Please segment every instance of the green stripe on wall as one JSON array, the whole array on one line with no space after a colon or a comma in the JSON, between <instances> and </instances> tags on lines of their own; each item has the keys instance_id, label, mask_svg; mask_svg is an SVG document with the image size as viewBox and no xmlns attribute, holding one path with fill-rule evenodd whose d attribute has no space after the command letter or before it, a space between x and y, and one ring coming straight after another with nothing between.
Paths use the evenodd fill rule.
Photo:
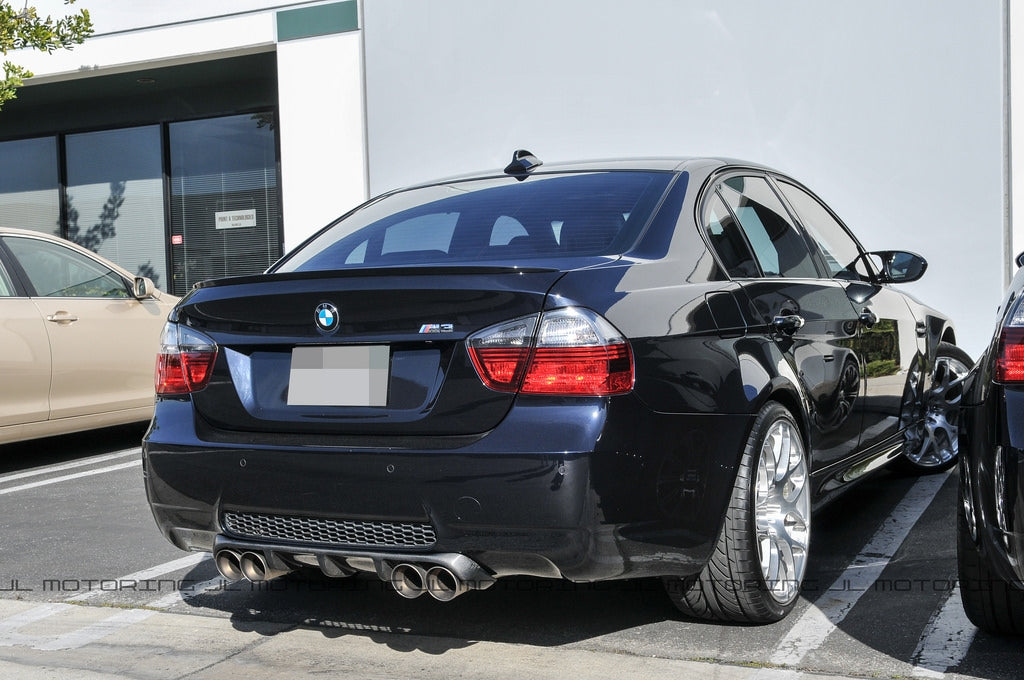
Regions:
<instances>
[{"instance_id":1,"label":"green stripe on wall","mask_svg":"<svg viewBox=\"0 0 1024 680\"><path fill-rule=\"evenodd\" d=\"M277 25L278 41L284 41L351 31L358 30L358 8L356 0L349 0L342 2L277 12Z\"/></svg>"}]
</instances>

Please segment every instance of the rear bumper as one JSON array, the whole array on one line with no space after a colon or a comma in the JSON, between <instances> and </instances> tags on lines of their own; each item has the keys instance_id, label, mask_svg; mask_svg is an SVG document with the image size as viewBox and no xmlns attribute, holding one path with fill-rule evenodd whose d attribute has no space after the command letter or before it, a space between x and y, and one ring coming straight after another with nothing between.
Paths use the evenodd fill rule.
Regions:
<instances>
[{"instance_id":1,"label":"rear bumper","mask_svg":"<svg viewBox=\"0 0 1024 680\"><path fill-rule=\"evenodd\" d=\"M276 446L244 443L245 435L221 432L214 438L198 435L193 410L188 400L160 400L143 444L147 494L158 525L171 542L185 550L213 550L216 542L252 543L293 553L371 559L391 553L404 555L467 554L495 577L516 574L566 578L577 581L697 573L710 555L729 496L739 453L749 425L749 416L655 414L628 396L610 399L519 400L499 426L482 436L468 438L404 437L399 441L338 441L332 444Z\"/></svg>"}]
</instances>

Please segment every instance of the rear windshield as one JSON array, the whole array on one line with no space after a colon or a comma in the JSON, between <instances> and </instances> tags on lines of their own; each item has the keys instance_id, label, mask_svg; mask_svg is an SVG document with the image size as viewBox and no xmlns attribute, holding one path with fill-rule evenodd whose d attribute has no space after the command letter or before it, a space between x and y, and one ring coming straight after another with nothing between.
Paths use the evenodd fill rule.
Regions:
<instances>
[{"instance_id":1,"label":"rear windshield","mask_svg":"<svg viewBox=\"0 0 1024 680\"><path fill-rule=\"evenodd\" d=\"M577 174L534 175L524 181L506 177L436 185L399 192L367 205L325 231L274 267L272 271L289 272L400 265L443 265L457 263L534 260L570 256L612 255L622 253L634 243L674 175L664 172L612 171Z\"/></svg>"}]
</instances>

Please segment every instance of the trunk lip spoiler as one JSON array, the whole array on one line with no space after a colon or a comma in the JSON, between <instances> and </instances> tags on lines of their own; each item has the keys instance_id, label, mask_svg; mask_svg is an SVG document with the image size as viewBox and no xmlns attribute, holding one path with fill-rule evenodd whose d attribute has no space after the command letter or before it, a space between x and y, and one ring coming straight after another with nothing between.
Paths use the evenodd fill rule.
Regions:
<instances>
[{"instance_id":1,"label":"trunk lip spoiler","mask_svg":"<svg viewBox=\"0 0 1024 680\"><path fill-rule=\"evenodd\" d=\"M224 286L274 281L371 277L442 275L462 274L467 275L532 274L546 274L566 272L564 267L515 266L484 266L480 265L460 266L416 266L361 268L281 273L268 273L217 278L197 282L192 290Z\"/></svg>"}]
</instances>

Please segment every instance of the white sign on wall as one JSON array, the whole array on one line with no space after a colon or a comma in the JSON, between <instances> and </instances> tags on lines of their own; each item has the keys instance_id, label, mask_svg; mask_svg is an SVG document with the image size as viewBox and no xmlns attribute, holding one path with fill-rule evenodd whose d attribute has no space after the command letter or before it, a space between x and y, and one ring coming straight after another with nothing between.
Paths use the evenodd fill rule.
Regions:
<instances>
[{"instance_id":1,"label":"white sign on wall","mask_svg":"<svg viewBox=\"0 0 1024 680\"><path fill-rule=\"evenodd\" d=\"M256 208L219 212L215 212L215 225L216 229L229 229L251 227L257 226L256 213Z\"/></svg>"}]
</instances>

